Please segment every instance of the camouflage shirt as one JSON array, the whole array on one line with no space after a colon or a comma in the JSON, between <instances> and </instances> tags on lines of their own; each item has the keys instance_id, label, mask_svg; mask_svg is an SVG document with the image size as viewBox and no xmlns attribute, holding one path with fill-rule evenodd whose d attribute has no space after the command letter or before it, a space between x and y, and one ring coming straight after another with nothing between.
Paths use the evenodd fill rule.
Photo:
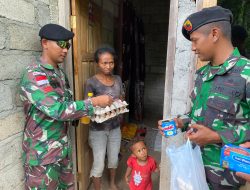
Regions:
<instances>
[{"instance_id":1,"label":"camouflage shirt","mask_svg":"<svg viewBox=\"0 0 250 190\"><path fill-rule=\"evenodd\" d=\"M25 69L25 71L20 82L20 97L23 102L25 115L26 115L26 121L24 131L24 137L22 146L24 153L23 152L24 163L35 166L38 165L44 165L56 162L62 159L72 152L68 143L67 132L67 121L78 119L83 116L93 114L93 107L90 100L82 101L72 101L72 93L69 88L69 84L66 76L60 68L54 69L50 64L44 63L38 59Z\"/></svg>"},{"instance_id":2,"label":"camouflage shirt","mask_svg":"<svg viewBox=\"0 0 250 190\"><path fill-rule=\"evenodd\" d=\"M217 132L220 136L222 140L222 144L209 144L202 148L202 155L208 181L217 184L233 186L237 187L245 182L233 174L235 173L220 167L220 155L223 144L228 144L230 143L238 145L246 141L250 141L250 62L248 59L241 57L237 47L228 60L222 66L213 66L209 64L203 67L197 71L197 76L194 89L191 95L192 104L190 113L187 116L187 120L183 119L185 124L192 123L196 123L204 125Z\"/></svg>"}]
</instances>

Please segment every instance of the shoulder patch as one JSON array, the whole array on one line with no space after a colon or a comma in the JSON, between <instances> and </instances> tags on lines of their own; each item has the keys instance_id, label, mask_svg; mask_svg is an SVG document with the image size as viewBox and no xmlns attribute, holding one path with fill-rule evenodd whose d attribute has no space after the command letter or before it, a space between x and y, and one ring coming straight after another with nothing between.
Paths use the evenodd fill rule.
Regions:
<instances>
[{"instance_id":1,"label":"shoulder patch","mask_svg":"<svg viewBox=\"0 0 250 190\"><path fill-rule=\"evenodd\" d=\"M49 92L53 91L53 88L50 86L45 86L43 89L43 90L45 93L49 93Z\"/></svg>"},{"instance_id":2,"label":"shoulder patch","mask_svg":"<svg viewBox=\"0 0 250 190\"><path fill-rule=\"evenodd\" d=\"M43 75L41 76L45 76L47 75L43 72L33 72L33 75L36 76Z\"/></svg>"},{"instance_id":3,"label":"shoulder patch","mask_svg":"<svg viewBox=\"0 0 250 190\"><path fill-rule=\"evenodd\" d=\"M46 84L50 83L49 82L46 76L35 76L35 79L38 85L40 86Z\"/></svg>"}]
</instances>

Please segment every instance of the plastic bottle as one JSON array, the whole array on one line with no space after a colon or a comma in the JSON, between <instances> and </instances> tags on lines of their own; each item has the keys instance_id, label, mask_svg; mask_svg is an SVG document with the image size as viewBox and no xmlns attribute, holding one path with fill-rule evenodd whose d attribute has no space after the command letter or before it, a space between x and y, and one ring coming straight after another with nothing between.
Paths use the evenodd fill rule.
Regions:
<instances>
[{"instance_id":1,"label":"plastic bottle","mask_svg":"<svg viewBox=\"0 0 250 190\"><path fill-rule=\"evenodd\" d=\"M89 116L85 116L80 119L82 120L80 120L82 124L89 124L90 122L90 117ZM92 92L88 92L88 99L92 99L90 98L93 97L93 93Z\"/></svg>"}]
</instances>

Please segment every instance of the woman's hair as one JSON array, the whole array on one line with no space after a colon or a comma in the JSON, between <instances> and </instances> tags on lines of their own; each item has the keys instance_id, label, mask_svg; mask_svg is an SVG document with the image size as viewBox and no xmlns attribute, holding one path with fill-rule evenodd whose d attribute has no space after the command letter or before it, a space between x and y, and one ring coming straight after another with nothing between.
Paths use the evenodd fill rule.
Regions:
<instances>
[{"instance_id":1,"label":"woman's hair","mask_svg":"<svg viewBox=\"0 0 250 190\"><path fill-rule=\"evenodd\" d=\"M94 58L96 63L100 62L99 61L100 55L105 54L103 53L108 53L112 55L114 59L115 64L117 60L117 56L115 51L112 47L108 46L103 46L105 47L101 47L96 50L94 54Z\"/></svg>"}]
</instances>

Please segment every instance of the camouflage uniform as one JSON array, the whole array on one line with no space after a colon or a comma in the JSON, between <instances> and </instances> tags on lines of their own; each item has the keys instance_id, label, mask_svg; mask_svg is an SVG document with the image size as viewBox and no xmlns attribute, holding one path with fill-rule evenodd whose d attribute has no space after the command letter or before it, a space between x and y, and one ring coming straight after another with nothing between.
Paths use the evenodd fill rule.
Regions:
<instances>
[{"instance_id":1,"label":"camouflage uniform","mask_svg":"<svg viewBox=\"0 0 250 190\"><path fill-rule=\"evenodd\" d=\"M26 189L45 189L37 187L42 185L39 180L34 181L34 173L38 173L35 171L40 171L40 175L43 175L42 183L59 183L57 188L47 188L50 189L69 189L64 183L71 185L73 184L72 163L69 159L71 155L71 149L68 140L68 136L67 121L72 121L86 115L93 115L93 107L90 100L82 101L72 101L72 94L69 88L69 84L66 76L60 68L54 69L50 64L44 63L38 58L33 64L27 67L21 79L20 86L20 96L24 106L24 110L26 117L26 121L24 130L23 149L23 155L26 177ZM60 182L66 175L66 178L72 178L70 182L62 182L66 188L60 188ZM54 179L58 179L59 181L55 182Z\"/></svg>"},{"instance_id":2,"label":"camouflage uniform","mask_svg":"<svg viewBox=\"0 0 250 190\"><path fill-rule=\"evenodd\" d=\"M203 67L197 71L197 76L194 89L191 94L192 106L191 110L187 117L183 116L185 127L189 123L196 123L204 125L217 132L220 136L222 140L222 144L209 144L204 146L202 150L202 156L205 167L207 179L212 189L236 189L241 185L245 183L245 181L236 176L234 172L224 169L220 167L220 157L221 147L225 144L231 143L237 145L250 140L250 62L248 59L241 57L237 48L236 48L230 58L221 66L212 66L209 64Z\"/></svg>"}]
</instances>

